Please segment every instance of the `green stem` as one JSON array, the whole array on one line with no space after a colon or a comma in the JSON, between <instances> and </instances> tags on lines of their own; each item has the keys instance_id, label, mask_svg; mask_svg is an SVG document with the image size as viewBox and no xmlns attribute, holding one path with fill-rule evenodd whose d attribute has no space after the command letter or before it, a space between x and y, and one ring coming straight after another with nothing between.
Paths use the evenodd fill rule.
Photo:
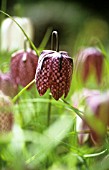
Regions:
<instances>
[{"instance_id":1,"label":"green stem","mask_svg":"<svg viewBox=\"0 0 109 170\"><path fill-rule=\"evenodd\" d=\"M51 34L51 28L47 29L47 32L46 32L44 37L41 43L40 42L40 46L37 48L40 49L41 52L45 47L46 46L48 41Z\"/></svg>"},{"instance_id":2,"label":"green stem","mask_svg":"<svg viewBox=\"0 0 109 170\"><path fill-rule=\"evenodd\" d=\"M35 79L33 80L25 87L14 97L12 101L13 101L14 104L20 96L21 96L23 92L27 89L34 83L35 83Z\"/></svg>"},{"instance_id":3,"label":"green stem","mask_svg":"<svg viewBox=\"0 0 109 170\"><path fill-rule=\"evenodd\" d=\"M57 31L53 31L51 37L51 50L55 49L54 48L54 44L55 44L56 51L58 51L59 47L58 34L58 32ZM51 94L49 94L49 99L50 101L48 105L48 112L47 121L47 125L48 127L50 123L51 111L51 97L52 99ZM54 43L54 35L55 37L56 42Z\"/></svg>"},{"instance_id":4,"label":"green stem","mask_svg":"<svg viewBox=\"0 0 109 170\"><path fill-rule=\"evenodd\" d=\"M82 120L84 120L84 116L83 112L79 110L71 105L69 105L71 104L66 101L62 99L58 99L62 102L63 102L71 108Z\"/></svg>"},{"instance_id":5,"label":"green stem","mask_svg":"<svg viewBox=\"0 0 109 170\"><path fill-rule=\"evenodd\" d=\"M83 157L86 158L96 157L106 153L108 150L106 149L102 151L97 153L88 154L84 154Z\"/></svg>"},{"instance_id":6,"label":"green stem","mask_svg":"<svg viewBox=\"0 0 109 170\"><path fill-rule=\"evenodd\" d=\"M51 50L54 50L54 45L55 43L55 48L57 52L59 50L59 46L58 33L57 31L53 31L52 33L51 40ZM50 101L48 105L48 110L47 121L47 125L48 127L50 123L51 113L51 99L52 97L50 93L49 96L49 101ZM55 40L56 40L54 44L54 37L55 35Z\"/></svg>"},{"instance_id":7,"label":"green stem","mask_svg":"<svg viewBox=\"0 0 109 170\"><path fill-rule=\"evenodd\" d=\"M6 11L7 1L8 0L2 0L1 3L1 10ZM1 14L0 17L0 28L1 28L2 22L4 19L4 15ZM2 43L2 38L1 37L2 37L1 33L1 29L0 30L0 43L1 41ZM0 52L1 50L1 43L0 44Z\"/></svg>"},{"instance_id":8,"label":"green stem","mask_svg":"<svg viewBox=\"0 0 109 170\"><path fill-rule=\"evenodd\" d=\"M15 22L16 24L21 30L31 45L34 50L35 50L37 55L39 56L39 51L38 50L33 43L24 30L20 25L13 17L1 10L0 11L0 12L7 16Z\"/></svg>"},{"instance_id":9,"label":"green stem","mask_svg":"<svg viewBox=\"0 0 109 170\"><path fill-rule=\"evenodd\" d=\"M50 120L51 114L51 101L52 97L50 93L49 96L49 100L50 100L48 105L48 109L47 122L47 128L50 124Z\"/></svg>"},{"instance_id":10,"label":"green stem","mask_svg":"<svg viewBox=\"0 0 109 170\"><path fill-rule=\"evenodd\" d=\"M58 52L59 50L59 43L58 32L57 31L53 31L52 33L51 42L51 50L54 50ZM54 43L54 36L55 34L55 41L57 42ZM55 48L54 45L54 44L55 44Z\"/></svg>"}]
</instances>

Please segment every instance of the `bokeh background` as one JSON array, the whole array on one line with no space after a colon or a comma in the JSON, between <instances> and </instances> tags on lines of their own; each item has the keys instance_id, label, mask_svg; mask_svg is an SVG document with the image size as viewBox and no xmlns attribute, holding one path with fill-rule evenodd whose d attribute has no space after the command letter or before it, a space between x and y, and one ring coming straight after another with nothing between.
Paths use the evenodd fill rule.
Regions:
<instances>
[{"instance_id":1,"label":"bokeh background","mask_svg":"<svg viewBox=\"0 0 109 170\"><path fill-rule=\"evenodd\" d=\"M15 16L24 17L22 16L28 17L32 20L34 27L34 42L37 47L39 46L48 28L50 28L53 30L58 30L59 34L60 50L64 50L68 51L71 55L75 54L80 46L94 46L99 45L99 41L100 41L106 46L104 47L108 47L109 31L109 12L108 1L101 2L97 0L88 1L86 0L54 0L56 1L50 0L46 0L48 1L42 0L7 0L9 1L4 0L2 3L6 4L4 10L8 13L13 16ZM48 44L46 48L50 48L50 39Z\"/></svg>"},{"instance_id":2,"label":"bokeh background","mask_svg":"<svg viewBox=\"0 0 109 170\"><path fill-rule=\"evenodd\" d=\"M103 170L105 165L109 170L109 135L107 136L105 144L99 148L91 147L90 140L87 146L79 146L77 141L76 122L76 115L71 106L75 104L72 100L72 95L77 93L85 87L76 79L76 74L74 74L69 95L65 100L66 102L51 100L53 102L49 102L49 90L44 96L40 97L38 93L35 85L31 90L23 91L18 100L14 105L14 109L15 124L12 132L12 136L0 136L0 170L73 170L94 170L98 169ZM92 46L102 48L102 52L106 51L106 64L105 66L102 86L97 86L93 81L93 77L89 81L86 87L93 89L108 90L109 86L109 79L108 81L109 73L109 47L109 10L108 1L101 2L97 0L50 0L0 0L0 9L1 9L12 16L22 17L26 17L30 19L34 28L33 41L36 47L39 47L48 29L53 30L57 30L59 34L59 38L60 50L68 51L69 54L73 59L81 48ZM12 52L18 49L15 49L11 51L6 50L5 53L0 50L0 72L7 73L10 71L10 63ZM1 34L0 41L0 47L4 40L4 43L9 45L11 43L19 43L12 40L18 33L15 29L14 33L11 31L6 34ZM50 103L52 103L50 126L47 126L48 116ZM51 48L50 34L45 48L46 50ZM0 12L0 24L7 17ZM23 87L19 87L19 91L22 90ZM10 42L8 38L8 33L10 36ZM9 30L7 25L5 29ZM6 37L5 41L2 35ZM43 49L37 48L41 51Z\"/></svg>"}]
</instances>

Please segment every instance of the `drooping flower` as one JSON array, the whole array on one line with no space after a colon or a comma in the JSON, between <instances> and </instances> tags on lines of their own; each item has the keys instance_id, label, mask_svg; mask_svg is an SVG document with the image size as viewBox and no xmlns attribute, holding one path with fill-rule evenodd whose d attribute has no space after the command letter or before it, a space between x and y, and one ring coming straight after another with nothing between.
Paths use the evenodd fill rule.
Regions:
<instances>
[{"instance_id":1,"label":"drooping flower","mask_svg":"<svg viewBox=\"0 0 109 170\"><path fill-rule=\"evenodd\" d=\"M4 94L8 96L13 97L17 94L18 90L18 86L14 83L12 76L10 73L11 72L7 73L0 73L0 89Z\"/></svg>"},{"instance_id":2,"label":"drooping flower","mask_svg":"<svg viewBox=\"0 0 109 170\"><path fill-rule=\"evenodd\" d=\"M11 73L14 81L17 85L20 85L24 87L34 79L37 65L38 61L38 58L35 52L36 51L34 51L30 49L25 50L27 51L23 50L20 50L16 52L12 55L10 69L11 69Z\"/></svg>"},{"instance_id":3,"label":"drooping flower","mask_svg":"<svg viewBox=\"0 0 109 170\"><path fill-rule=\"evenodd\" d=\"M24 39L25 37L19 28L13 20L9 18L4 19L1 25L1 49L4 50L8 51L19 50L23 48L24 44ZM33 40L34 34L34 30L32 22L29 18L23 17L22 18L18 17L13 17L17 23L21 24L20 25L28 35L29 36L31 40Z\"/></svg>"},{"instance_id":4,"label":"drooping flower","mask_svg":"<svg viewBox=\"0 0 109 170\"><path fill-rule=\"evenodd\" d=\"M109 93L107 92L104 93L100 95L92 96L86 100L86 105L85 112L86 122L90 128L91 130L91 138L95 144L100 143L104 140L107 130L107 127L109 123Z\"/></svg>"},{"instance_id":5,"label":"drooping flower","mask_svg":"<svg viewBox=\"0 0 109 170\"><path fill-rule=\"evenodd\" d=\"M86 103L86 101L92 97L93 96L97 96L101 94L99 90L94 89L90 89L84 88L82 90L78 91L77 91L73 94L71 98L72 102L72 105L85 113ZM79 117L78 115L76 118L76 130L78 133L78 141L80 145L82 145L87 141L91 142L92 144L90 135L91 134L90 132L90 128L87 122Z\"/></svg>"},{"instance_id":6,"label":"drooping flower","mask_svg":"<svg viewBox=\"0 0 109 170\"><path fill-rule=\"evenodd\" d=\"M42 95L46 92L49 87L54 99L58 100L64 93L64 97L66 97L69 91L72 77L73 69L73 61L71 57L69 57L67 52L63 51L59 51L59 52L51 50L44 50L41 54L39 58L37 70L36 68L36 74L35 78L36 80L36 84L39 94Z\"/></svg>"},{"instance_id":7,"label":"drooping flower","mask_svg":"<svg viewBox=\"0 0 109 170\"><path fill-rule=\"evenodd\" d=\"M83 111L84 115L84 119L81 119L81 118L77 116L76 123L76 129L79 134L78 135L78 140L79 144L83 144L87 141L91 144L97 145L102 144L105 138L107 132L107 128L109 125L109 91L104 92L100 92L99 90L84 89L79 92L75 92L72 97L72 102L73 106L74 106L80 110Z\"/></svg>"},{"instance_id":8,"label":"drooping flower","mask_svg":"<svg viewBox=\"0 0 109 170\"><path fill-rule=\"evenodd\" d=\"M9 132L11 131L13 126L14 120L13 115L13 111L12 107L13 107L11 99L7 96L5 95L0 91L0 133Z\"/></svg>"},{"instance_id":9,"label":"drooping flower","mask_svg":"<svg viewBox=\"0 0 109 170\"><path fill-rule=\"evenodd\" d=\"M80 52L77 56L75 62L75 67L77 74L78 76L79 74L79 78L81 78L83 82L86 82L89 76L93 74L97 80L98 83L102 82L101 81L103 69L103 64L104 56L101 51L100 51L97 49L93 47L88 47L90 48L86 48L80 51Z\"/></svg>"},{"instance_id":10,"label":"drooping flower","mask_svg":"<svg viewBox=\"0 0 109 170\"><path fill-rule=\"evenodd\" d=\"M83 108L81 104L77 106L79 107L78 108L84 112L84 120L81 119L77 117L77 123L76 121L77 127L77 131L78 131L82 132L78 135L78 140L80 144L82 144L88 139L90 139L90 142L94 144L100 144L104 141L107 130L107 128L109 124L109 92L104 93L100 93L100 91L97 92L97 90L90 90L84 93L84 98L81 100L84 100L82 104L83 104ZM86 134L85 131L88 131Z\"/></svg>"}]
</instances>

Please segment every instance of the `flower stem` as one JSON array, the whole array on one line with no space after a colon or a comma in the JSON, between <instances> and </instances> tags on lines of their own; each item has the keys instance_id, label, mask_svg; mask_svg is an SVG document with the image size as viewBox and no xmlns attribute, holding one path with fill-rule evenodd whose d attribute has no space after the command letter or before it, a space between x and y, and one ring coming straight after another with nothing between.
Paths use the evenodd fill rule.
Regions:
<instances>
[{"instance_id":1,"label":"flower stem","mask_svg":"<svg viewBox=\"0 0 109 170\"><path fill-rule=\"evenodd\" d=\"M2 11L6 11L7 7L7 0L2 0L1 3L1 9ZM4 19L5 18L3 14L1 14L0 17L0 28L1 28L2 22ZM1 41L2 43L2 38L1 37L2 37L1 33L1 29L0 30L0 43ZM1 50L2 47L1 46L1 42L0 44L0 52Z\"/></svg>"},{"instance_id":2,"label":"flower stem","mask_svg":"<svg viewBox=\"0 0 109 170\"><path fill-rule=\"evenodd\" d=\"M48 105L48 109L47 122L47 128L50 124L51 112L51 101L52 97L50 93L49 95L49 100L50 100Z\"/></svg>"},{"instance_id":3,"label":"flower stem","mask_svg":"<svg viewBox=\"0 0 109 170\"><path fill-rule=\"evenodd\" d=\"M58 52L59 50L59 43L58 32L57 31L53 31L52 33L51 40L51 50L52 50L56 49L54 50ZM54 43L54 36L55 34L55 41L57 42ZM55 47L54 49L54 45L55 44Z\"/></svg>"},{"instance_id":4,"label":"flower stem","mask_svg":"<svg viewBox=\"0 0 109 170\"><path fill-rule=\"evenodd\" d=\"M51 50L55 50L55 51L58 51L59 50L59 39L58 39L58 32L57 31L53 31L51 36ZM52 99L52 97L51 94L49 94L49 99L50 101L48 105L48 115L47 115L47 127L50 125L50 118L51 118L51 99ZM55 36L55 43L54 43L54 36ZM55 44L55 47L54 47L54 44ZM56 48L54 49L54 48Z\"/></svg>"},{"instance_id":5,"label":"flower stem","mask_svg":"<svg viewBox=\"0 0 109 170\"><path fill-rule=\"evenodd\" d=\"M84 116L83 112L79 110L71 105L69 105L71 104L66 101L62 99L58 99L62 102L63 102L71 108L82 120L84 120Z\"/></svg>"},{"instance_id":6,"label":"flower stem","mask_svg":"<svg viewBox=\"0 0 109 170\"><path fill-rule=\"evenodd\" d=\"M25 87L14 97L12 101L13 101L14 104L20 96L21 96L23 92L27 89L34 83L35 83L35 79L34 79Z\"/></svg>"},{"instance_id":7,"label":"flower stem","mask_svg":"<svg viewBox=\"0 0 109 170\"><path fill-rule=\"evenodd\" d=\"M38 48L41 52L45 47L46 46L51 34L51 30L52 32L51 28L48 28L46 33L45 34L43 39Z\"/></svg>"}]
</instances>

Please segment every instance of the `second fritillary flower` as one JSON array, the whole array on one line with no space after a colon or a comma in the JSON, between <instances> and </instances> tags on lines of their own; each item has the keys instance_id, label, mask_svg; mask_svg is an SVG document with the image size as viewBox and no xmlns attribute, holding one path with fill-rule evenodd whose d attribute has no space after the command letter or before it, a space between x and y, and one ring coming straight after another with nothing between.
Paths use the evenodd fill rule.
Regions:
<instances>
[{"instance_id":1,"label":"second fritillary flower","mask_svg":"<svg viewBox=\"0 0 109 170\"><path fill-rule=\"evenodd\" d=\"M0 134L2 133L11 132L11 131L13 127L14 122L13 109L13 104L10 98L2 93L2 91L0 91Z\"/></svg>"},{"instance_id":2,"label":"second fritillary flower","mask_svg":"<svg viewBox=\"0 0 109 170\"><path fill-rule=\"evenodd\" d=\"M25 50L20 50L16 52L12 55L11 62L11 72L14 82L18 85L20 85L24 87L27 85L34 79L37 65L38 61L38 58L34 50L28 49L27 48L25 52Z\"/></svg>"},{"instance_id":3,"label":"second fritillary flower","mask_svg":"<svg viewBox=\"0 0 109 170\"><path fill-rule=\"evenodd\" d=\"M0 73L0 89L4 94L8 96L13 97L18 93L18 86L14 83L11 73L10 72L8 73Z\"/></svg>"},{"instance_id":4,"label":"second fritillary flower","mask_svg":"<svg viewBox=\"0 0 109 170\"><path fill-rule=\"evenodd\" d=\"M90 48L86 48L80 51L80 52L76 58L75 64L76 68L75 66L77 73L77 77L79 74L79 79L83 79L81 80L85 83L88 79L90 75L96 76L95 77L95 78L98 84L100 83L102 79L103 67L104 60L104 56L101 51L96 48L92 47L88 47Z\"/></svg>"}]
</instances>

